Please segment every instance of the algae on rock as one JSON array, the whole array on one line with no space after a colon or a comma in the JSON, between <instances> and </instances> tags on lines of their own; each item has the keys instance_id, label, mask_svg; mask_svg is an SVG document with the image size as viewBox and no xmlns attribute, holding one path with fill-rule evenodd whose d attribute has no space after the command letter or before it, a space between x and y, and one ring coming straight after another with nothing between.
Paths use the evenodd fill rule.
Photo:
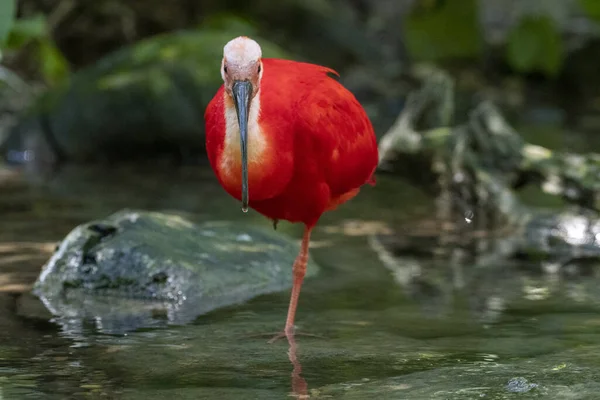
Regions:
<instances>
[{"instance_id":1,"label":"algae on rock","mask_svg":"<svg viewBox=\"0 0 600 400\"><path fill-rule=\"evenodd\" d=\"M292 282L292 266L298 250L298 245L276 232L227 222L208 222L198 225L180 216L162 213L124 210L100 221L95 221L76 227L60 244L36 282L34 291L54 314L65 317L95 318L106 332L123 331L162 322L152 320L157 315L164 314L168 323L185 323L202 314L217 308L245 301L258 295L288 289ZM307 271L308 278L316 273L318 267L311 261Z\"/></svg>"}]
</instances>

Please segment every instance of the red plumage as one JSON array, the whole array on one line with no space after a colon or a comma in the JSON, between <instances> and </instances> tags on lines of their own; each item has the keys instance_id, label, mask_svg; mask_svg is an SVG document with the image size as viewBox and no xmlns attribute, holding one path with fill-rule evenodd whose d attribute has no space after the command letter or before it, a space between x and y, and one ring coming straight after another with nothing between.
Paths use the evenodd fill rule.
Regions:
<instances>
[{"instance_id":1,"label":"red plumage","mask_svg":"<svg viewBox=\"0 0 600 400\"><path fill-rule=\"evenodd\" d=\"M371 123L364 110L352 93L328 74L338 74L329 68L311 64L278 59L257 59L253 64L240 57L250 50L243 49L245 38L237 38L235 52L229 70L225 56L221 72L225 81L209 104L205 112L206 132L206 145L209 161L220 183L229 194L238 200L242 199L242 167L240 145L240 131L234 99L239 107L240 101L232 95L236 82L252 82L252 88L259 88L250 102L247 136L249 206L270 219L305 223L305 229L301 249L293 268L294 282L285 329L286 336L293 335L293 325L297 302L306 267L311 231L323 213L333 209L355 196L364 183L374 184L373 176L378 162L377 142Z\"/></svg>"},{"instance_id":2,"label":"red plumage","mask_svg":"<svg viewBox=\"0 0 600 400\"><path fill-rule=\"evenodd\" d=\"M332 209L356 195L360 186L370 182L378 161L377 143L372 126L362 107L353 95L336 80L326 74L336 72L330 69L312 64L276 59L262 59L264 71L259 90L260 108L259 123L269 143L269 149L258 169L249 168L249 206L269 218L303 223L309 226L314 226L323 212ZM229 175L223 174L220 164L225 140L225 93L223 85L207 107L205 115L206 125L206 145L210 163L221 185L236 199L241 199L241 168L239 164L233 167L232 179L228 179ZM253 138L249 136L248 140L251 147Z\"/></svg>"}]
</instances>

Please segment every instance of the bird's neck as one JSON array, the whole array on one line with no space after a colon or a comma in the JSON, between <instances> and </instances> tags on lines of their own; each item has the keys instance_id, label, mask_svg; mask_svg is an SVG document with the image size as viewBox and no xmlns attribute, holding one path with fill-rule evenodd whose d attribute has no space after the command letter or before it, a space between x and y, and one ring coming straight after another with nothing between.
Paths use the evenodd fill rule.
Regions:
<instances>
[{"instance_id":1,"label":"bird's neck","mask_svg":"<svg viewBox=\"0 0 600 400\"><path fill-rule=\"evenodd\" d=\"M225 99L224 103L225 123L226 128L222 161L222 168L227 169L238 168L241 163L240 132L235 106L230 96L224 92ZM249 109L248 128L248 160L249 164L260 164L267 145L265 135L260 125L260 110L261 108L260 91L251 101Z\"/></svg>"},{"instance_id":2,"label":"bird's neck","mask_svg":"<svg viewBox=\"0 0 600 400\"><path fill-rule=\"evenodd\" d=\"M249 109L247 146L248 156L248 182L251 205L255 201L271 198L282 192L291 179L294 171L293 142L293 133L286 129L285 123L291 121L291 112L286 108L274 108L271 99L272 94L260 89L256 96L252 99ZM226 190L233 196L239 199L241 195L242 180L240 134L235 105L231 98L224 92L224 110L225 132L217 168L219 177Z\"/></svg>"}]
</instances>

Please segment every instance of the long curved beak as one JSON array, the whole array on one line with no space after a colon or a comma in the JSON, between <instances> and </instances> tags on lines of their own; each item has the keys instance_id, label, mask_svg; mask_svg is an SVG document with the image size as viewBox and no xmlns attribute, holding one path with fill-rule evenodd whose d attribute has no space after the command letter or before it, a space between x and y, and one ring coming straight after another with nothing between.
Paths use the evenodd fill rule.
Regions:
<instances>
[{"instance_id":1,"label":"long curved beak","mask_svg":"<svg viewBox=\"0 0 600 400\"><path fill-rule=\"evenodd\" d=\"M248 122L250 101L252 90L252 84L248 81L234 81L232 88L232 92L238 120L240 135L242 174L242 211L247 213L248 209L249 200L248 189L248 149L247 145L248 135Z\"/></svg>"}]
</instances>

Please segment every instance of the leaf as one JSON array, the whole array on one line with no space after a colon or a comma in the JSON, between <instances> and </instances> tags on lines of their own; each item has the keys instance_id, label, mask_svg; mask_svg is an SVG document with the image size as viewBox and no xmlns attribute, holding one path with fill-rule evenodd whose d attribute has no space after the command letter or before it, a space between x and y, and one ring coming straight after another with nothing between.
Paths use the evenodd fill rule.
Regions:
<instances>
[{"instance_id":1,"label":"leaf","mask_svg":"<svg viewBox=\"0 0 600 400\"><path fill-rule=\"evenodd\" d=\"M63 55L51 40L40 40L38 46L38 55L42 74L48 84L55 85L65 80L68 76L70 72L69 69L69 64Z\"/></svg>"},{"instance_id":2,"label":"leaf","mask_svg":"<svg viewBox=\"0 0 600 400\"><path fill-rule=\"evenodd\" d=\"M581 7L587 15L589 17L592 19L600 22L600 1L596 0L579 0L579 3Z\"/></svg>"},{"instance_id":3,"label":"leaf","mask_svg":"<svg viewBox=\"0 0 600 400\"><path fill-rule=\"evenodd\" d=\"M254 36L258 34L258 31L255 25L250 21L241 17L227 13L225 14L215 14L207 17L199 28L203 29L214 30L227 31L232 33L232 36L237 35Z\"/></svg>"},{"instance_id":4,"label":"leaf","mask_svg":"<svg viewBox=\"0 0 600 400\"><path fill-rule=\"evenodd\" d=\"M511 32L508 37L508 41L506 51L506 56L509 63L516 71L523 73L528 73L536 71L542 72L549 76L556 76L560 71L564 58L564 51L562 39L552 19L546 16L538 15L529 15L523 17L519 23Z\"/></svg>"},{"instance_id":5,"label":"leaf","mask_svg":"<svg viewBox=\"0 0 600 400\"><path fill-rule=\"evenodd\" d=\"M0 45L3 45L11 29L15 15L15 0L0 0Z\"/></svg>"},{"instance_id":6,"label":"leaf","mask_svg":"<svg viewBox=\"0 0 600 400\"><path fill-rule=\"evenodd\" d=\"M16 20L10 33L6 45L7 49L15 50L19 49L33 40L42 39L46 38L48 35L46 18L41 13L32 17Z\"/></svg>"},{"instance_id":7,"label":"leaf","mask_svg":"<svg viewBox=\"0 0 600 400\"><path fill-rule=\"evenodd\" d=\"M404 34L407 49L412 59L419 61L429 61L434 62L452 58L469 58L476 57L480 54L482 47L482 41L477 18L478 4L477 0L447 0L443 2L433 2L427 6L417 3L420 7L414 8L404 21Z\"/></svg>"}]
</instances>

